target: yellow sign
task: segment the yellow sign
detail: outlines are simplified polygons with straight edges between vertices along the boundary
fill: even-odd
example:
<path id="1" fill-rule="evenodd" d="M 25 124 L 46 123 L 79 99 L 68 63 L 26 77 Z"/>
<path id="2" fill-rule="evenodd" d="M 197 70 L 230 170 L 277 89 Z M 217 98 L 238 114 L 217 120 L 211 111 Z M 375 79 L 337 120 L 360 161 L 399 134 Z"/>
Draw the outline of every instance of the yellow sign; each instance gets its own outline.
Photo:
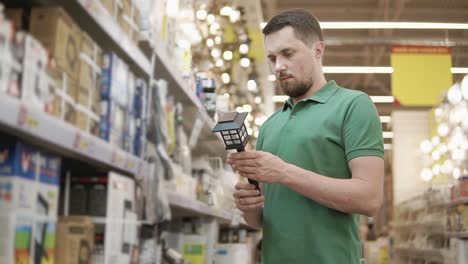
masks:
<path id="1" fill-rule="evenodd" d="M 398 103 L 404 106 L 433 106 L 438 104 L 442 95 L 442 91 L 447 89 L 453 84 L 452 75 L 450 71 L 452 65 L 450 48 L 446 47 L 407 46 L 406 46 L 392 46 L 391 64 L 394 70 L 391 78 L 392 84 L 392 93 Z"/>

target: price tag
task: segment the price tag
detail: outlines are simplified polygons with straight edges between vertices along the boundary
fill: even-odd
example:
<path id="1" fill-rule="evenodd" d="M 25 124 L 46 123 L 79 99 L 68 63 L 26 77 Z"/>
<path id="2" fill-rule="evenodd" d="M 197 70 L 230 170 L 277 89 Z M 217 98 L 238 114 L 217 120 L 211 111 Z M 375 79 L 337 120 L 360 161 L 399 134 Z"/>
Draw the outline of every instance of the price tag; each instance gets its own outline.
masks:
<path id="1" fill-rule="evenodd" d="M 91 145 L 88 139 L 79 132 L 77 132 L 75 136 L 75 138 L 73 146 L 74 149 L 83 152 L 88 152 L 90 145 Z"/>
<path id="2" fill-rule="evenodd" d="M 28 129 L 34 129 L 38 127 L 39 125 L 39 121 L 30 115 L 29 116 L 29 112 L 26 106 L 22 105 L 20 105 L 19 112 L 18 111 L 17 125 L 20 127 Z"/>
<path id="3" fill-rule="evenodd" d="M 125 168 L 125 158 L 123 154 L 119 151 L 115 149 L 114 149 L 112 153 L 112 158 L 111 163 L 119 167 L 124 168 Z"/>
<path id="4" fill-rule="evenodd" d="M 194 149 L 197 144 L 200 134 L 203 128 L 204 122 L 204 121 L 201 115 L 199 114 L 193 126 L 189 140 L 189 145 L 190 149 Z"/>

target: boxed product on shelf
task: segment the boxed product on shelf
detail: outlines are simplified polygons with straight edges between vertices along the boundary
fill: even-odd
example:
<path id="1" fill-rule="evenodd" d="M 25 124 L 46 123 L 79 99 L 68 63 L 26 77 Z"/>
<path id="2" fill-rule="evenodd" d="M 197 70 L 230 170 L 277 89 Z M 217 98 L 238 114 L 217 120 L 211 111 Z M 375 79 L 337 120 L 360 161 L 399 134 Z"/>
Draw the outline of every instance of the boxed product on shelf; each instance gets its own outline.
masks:
<path id="1" fill-rule="evenodd" d="M 75 80 L 69 79 L 67 73 L 62 73 L 62 77 L 60 80 L 56 80 L 55 87 L 52 91 L 53 91 L 53 112 L 52 110 L 53 115 L 62 120 L 64 120 L 69 123 L 73 124 L 75 119 L 75 102 L 73 98 L 68 94 L 75 93 L 78 88 L 78 84 Z"/>
<path id="2" fill-rule="evenodd" d="M 94 225 L 90 217 L 84 216 L 63 216 L 58 219 L 56 249 L 56 263 L 65 264 L 75 264 L 90 263 L 91 254 L 94 247 Z"/>
<path id="3" fill-rule="evenodd" d="M 205 264 L 205 259 L 207 244 L 207 236 L 201 235 L 192 235 L 184 234 L 183 238 L 182 247 L 182 252 L 184 260 L 190 261 L 190 263 L 195 264 Z"/>
<path id="4" fill-rule="evenodd" d="M 103 63 L 102 80 L 101 84 L 100 91 L 101 100 L 112 100 L 119 104 L 122 107 L 126 108 L 128 105 L 128 75 L 129 71 L 128 69 L 128 65 L 115 54 L 113 53 L 105 53 L 103 56 Z"/>
<path id="5" fill-rule="evenodd" d="M 119 2 L 116 0 L 100 0 L 101 3 L 104 8 L 108 11 L 111 16 L 115 19 L 116 17 L 117 6 Z"/>
<path id="6" fill-rule="evenodd" d="M 229 244 L 217 244 L 215 250 L 216 253 L 214 259 L 216 263 L 231 264 L 244 263 L 249 263 L 252 257 L 252 254 L 249 245 L 245 243 L 231 243 Z"/>
<path id="7" fill-rule="evenodd" d="M 22 66 L 21 85 L 21 98 L 30 105 L 39 109 L 44 110 L 48 109 L 48 104 L 50 104 L 51 98 L 49 82 L 53 81 L 47 76 L 48 58 L 47 52 L 40 42 L 32 36 L 24 32 L 18 32 L 15 36 L 15 47 L 20 55 L 19 60 Z"/>
<path id="8" fill-rule="evenodd" d="M 147 118 L 147 99 L 149 95 L 148 94 L 148 88 L 147 84 L 144 79 L 139 78 L 137 79 L 136 80 L 135 89 L 133 105 L 133 111 L 135 118 L 139 119 L 144 120 Z"/>
<path id="9" fill-rule="evenodd" d="M 118 9 L 117 14 L 118 15 L 117 20 L 119 24 L 122 29 L 131 39 L 136 40 L 137 34 L 139 29 L 138 28 L 137 20 L 139 16 L 138 14 L 139 10 L 136 7 L 133 0 L 122 0 L 122 8 Z"/>
<path id="10" fill-rule="evenodd" d="M 109 263 L 113 260 L 118 259 L 120 263 L 130 263 L 130 259 L 134 252 L 137 236 L 137 216 L 135 212 L 135 183 L 133 179 L 118 174 L 110 171 L 109 178 L 107 200 L 106 221 L 104 246 L 105 245 L 104 253 L 105 257 L 105 263 Z"/>
<path id="11" fill-rule="evenodd" d="M 95 113 L 99 113 L 99 104 L 100 100 L 99 96 L 100 90 L 100 75 L 102 71 L 102 50 L 93 40 L 89 35 L 83 32 L 81 38 L 79 72 L 79 86 L 75 98 L 76 102 L 85 106 Z"/>
<path id="12" fill-rule="evenodd" d="M 0 92 L 7 94 L 14 97 L 20 97 L 21 93 L 20 80 L 21 70 L 21 66 L 18 60 L 15 55 L 17 53 L 15 49 L 14 43 L 14 30 L 11 22 L 6 20 L 0 20 Z"/>
<path id="13" fill-rule="evenodd" d="M 58 201 L 58 188 L 61 159 L 57 156 L 40 151 L 34 147 L 7 137 L 2 137 L 0 144 L 0 218 L 7 220 L 2 229 L 2 241 L 0 251 L 0 263 L 13 263 L 13 259 L 22 263 L 40 263 L 46 259 L 52 263 L 54 259 L 55 236 L 56 226 L 55 219 L 57 215 Z"/>
<path id="14" fill-rule="evenodd" d="M 30 25 L 30 32 L 46 46 L 51 52 L 56 61 L 59 79 L 62 71 L 67 73 L 70 79 L 77 80 L 79 72 L 80 53 L 81 31 L 80 29 L 73 20 L 62 8 L 54 7 L 42 7 L 38 8 L 33 8 L 31 12 Z M 74 96 L 73 92 L 70 96 Z"/>
<path id="15" fill-rule="evenodd" d="M 120 104 L 111 99 L 112 100 L 103 100 L 101 103 L 101 110 L 99 132 L 99 137 L 107 141 L 116 146 L 123 147 L 124 141 L 124 127 L 126 123 L 127 112 L 125 108 L 121 107 Z"/>

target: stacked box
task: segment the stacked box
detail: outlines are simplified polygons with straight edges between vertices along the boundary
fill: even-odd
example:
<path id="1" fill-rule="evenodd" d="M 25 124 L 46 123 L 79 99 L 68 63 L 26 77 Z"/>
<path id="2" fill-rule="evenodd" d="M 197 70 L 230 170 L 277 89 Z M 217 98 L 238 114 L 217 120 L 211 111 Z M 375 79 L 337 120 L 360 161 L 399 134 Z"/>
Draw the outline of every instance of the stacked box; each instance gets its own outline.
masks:
<path id="1" fill-rule="evenodd" d="M 100 113 L 100 79 L 102 60 L 102 51 L 96 43 L 84 31 L 81 39 L 80 50 L 79 77 L 78 86 L 74 98 L 77 105 L 75 110 L 76 114 L 73 123 L 75 126 L 93 134 L 98 135 L 99 131 L 99 118 L 98 114 Z"/>
<path id="2" fill-rule="evenodd" d="M 136 83 L 134 99 L 133 107 L 133 111 L 135 120 L 135 134 L 133 148 L 133 154 L 139 157 L 144 158 L 145 156 L 146 144 L 147 120 L 148 116 L 147 109 L 148 87 L 146 83 L 143 79 L 137 79 Z"/>
<path id="3" fill-rule="evenodd" d="M 138 36 L 139 29 L 138 25 L 140 17 L 139 10 L 135 5 L 133 0 L 122 0 L 123 5 L 121 9 L 117 9 L 117 21 L 120 26 L 126 35 L 130 37 L 132 40 L 136 41 Z"/>
<path id="4" fill-rule="evenodd" d="M 107 53 L 103 55 L 103 67 L 101 87 L 100 91 L 101 103 L 101 110 L 99 132 L 99 136 L 107 141 L 123 148 L 124 146 L 124 129 L 126 125 L 126 121 L 128 114 L 129 98 L 128 83 L 128 67 L 118 56 L 113 53 Z"/>
<path id="5" fill-rule="evenodd" d="M 1 232 L 2 242 L 0 246 L 0 263 L 54 263 L 56 221 L 58 202 L 58 189 L 61 159 L 54 155 L 38 151 L 36 148 L 10 138 L 3 137 L 0 144 L 0 217 L 2 224 Z"/>
<path id="6" fill-rule="evenodd" d="M 137 216 L 135 212 L 135 183 L 133 179 L 120 175 L 116 173 L 110 172 L 108 186 L 106 216 L 107 223 L 105 227 L 105 239 L 104 243 L 105 247 L 104 252 L 105 263 L 110 263 L 114 260 L 119 260 L 119 263 L 129 263 L 136 243 L 137 235 Z"/>
<path id="7" fill-rule="evenodd" d="M 57 254 L 56 259 L 56 263 L 65 264 L 78 264 L 91 263 L 91 255 L 94 245 L 94 225 L 91 218 L 86 216 L 66 216 L 59 218 L 57 230 L 57 237 L 56 250 Z"/>
<path id="8" fill-rule="evenodd" d="M 20 65 L 22 65 L 22 72 L 21 83 L 22 99 L 32 106 L 42 110 L 45 110 L 50 98 L 50 90 L 49 82 L 51 81 L 47 74 L 48 59 L 47 52 L 39 41 L 32 36 L 23 32 L 19 32 L 15 37 L 15 43 L 19 56 Z"/>
<path id="9" fill-rule="evenodd" d="M 14 31 L 12 23 L 9 21 L 4 20 L 0 20 L 0 92 L 16 97 L 20 97 L 20 88 L 19 77 L 21 73 L 21 69 L 14 69 L 13 65 L 16 60 L 14 56 L 14 52 L 13 39 Z M 15 84 L 12 80 L 16 80 Z"/>
<path id="10" fill-rule="evenodd" d="M 136 81 L 133 73 L 129 72 L 128 75 L 127 86 L 127 90 L 128 98 L 126 110 L 127 110 L 126 119 L 126 125 L 124 126 L 123 149 L 129 152 L 133 152 L 134 140 L 136 131 L 135 130 L 134 102 Z"/>
<path id="11" fill-rule="evenodd" d="M 49 49 L 53 58 L 53 62 L 50 68 L 50 73 L 57 82 L 57 89 L 55 93 L 55 115 L 61 118 L 65 118 L 67 122 L 73 123 L 74 117 L 74 101 L 73 99 L 76 94 L 78 87 L 79 61 L 80 63 L 79 53 L 80 55 L 81 30 L 63 9 L 55 7 L 41 7 L 39 8 L 33 8 L 31 12 L 30 23 L 30 30 L 31 34 L 41 41 L 45 47 Z"/>
<path id="12" fill-rule="evenodd" d="M 100 0 L 100 1 L 104 8 L 108 11 L 110 15 L 114 18 L 116 17 L 117 4 L 116 0 Z"/>

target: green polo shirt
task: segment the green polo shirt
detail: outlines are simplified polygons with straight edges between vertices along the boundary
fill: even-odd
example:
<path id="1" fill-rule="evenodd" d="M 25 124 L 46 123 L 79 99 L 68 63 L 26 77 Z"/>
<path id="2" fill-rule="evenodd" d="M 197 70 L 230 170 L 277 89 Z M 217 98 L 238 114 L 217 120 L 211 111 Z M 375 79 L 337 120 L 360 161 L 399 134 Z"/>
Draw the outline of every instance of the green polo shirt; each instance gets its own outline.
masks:
<path id="1" fill-rule="evenodd" d="M 272 153 L 284 161 L 328 177 L 347 179 L 352 178 L 348 163 L 351 159 L 361 156 L 384 156 L 382 133 L 382 128 L 376 108 L 370 98 L 364 93 L 339 87 L 334 81 L 330 81 L 312 96 L 293 105 L 291 98 L 285 102 L 284 107 L 272 115 L 261 128 L 256 149 Z M 361 245 L 358 235 L 359 215 L 343 213 L 320 204 L 280 184 L 265 184 L 264 194 L 265 198 L 263 213 L 263 264 L 358 264 L 361 257 Z"/>

